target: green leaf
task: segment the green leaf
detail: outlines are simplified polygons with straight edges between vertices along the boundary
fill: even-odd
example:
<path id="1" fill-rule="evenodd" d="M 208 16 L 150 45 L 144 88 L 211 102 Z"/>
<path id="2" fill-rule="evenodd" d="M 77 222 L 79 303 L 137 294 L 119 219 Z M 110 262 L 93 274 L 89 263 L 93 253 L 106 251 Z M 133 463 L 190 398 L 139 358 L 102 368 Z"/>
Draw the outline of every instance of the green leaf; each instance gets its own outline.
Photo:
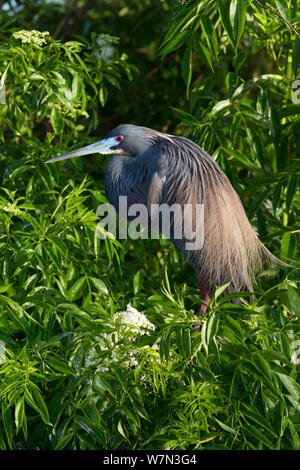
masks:
<path id="1" fill-rule="evenodd" d="M 72 86 L 72 101 L 77 102 L 80 98 L 82 93 L 83 87 L 83 83 L 81 78 L 78 73 L 73 77 Z"/>
<path id="2" fill-rule="evenodd" d="M 104 294 L 102 295 L 108 296 L 109 294 L 108 290 L 103 280 L 93 277 L 88 278 L 91 279 L 99 293 Z"/>
<path id="3" fill-rule="evenodd" d="M 215 57 L 218 58 L 218 43 L 214 25 L 213 25 L 212 21 L 209 16 L 205 15 L 201 15 L 201 24 L 202 30 L 205 36 L 207 43 L 208 46 Z"/>
<path id="4" fill-rule="evenodd" d="M 290 256 L 292 251 L 293 239 L 293 234 L 290 232 L 286 232 L 282 237 L 281 244 L 280 255 L 280 259 L 285 260 L 287 260 Z"/>
<path id="5" fill-rule="evenodd" d="M 291 436 L 293 447 L 294 450 L 300 450 L 300 442 L 299 433 L 296 428 L 296 427 L 290 418 L 288 418 L 288 424 Z"/>
<path id="6" fill-rule="evenodd" d="M 243 427 L 243 430 L 256 438 L 259 442 L 261 441 L 267 448 L 271 449 L 275 449 L 275 445 L 266 437 L 264 433 L 259 430 L 258 428 L 253 426 L 248 423 L 245 423 Z"/>
<path id="7" fill-rule="evenodd" d="M 139 270 L 135 275 L 133 280 L 134 294 L 137 295 L 140 291 L 142 287 L 143 283 L 143 274 L 141 270 Z"/>
<path id="8" fill-rule="evenodd" d="M 213 107 L 210 112 L 211 117 L 213 117 L 221 112 L 223 112 L 227 109 L 231 107 L 232 105 L 229 99 L 225 99 L 227 100 L 222 100 L 216 103 Z"/>
<path id="9" fill-rule="evenodd" d="M 178 115 L 179 119 L 187 125 L 193 127 L 200 127 L 201 125 L 200 121 L 199 121 L 192 115 L 179 109 L 170 107 L 177 115 Z"/>
<path id="10" fill-rule="evenodd" d="M 243 34 L 245 24 L 246 12 L 246 4 L 244 0 L 231 0 L 230 5 L 229 11 L 229 15 L 233 33 L 234 39 L 234 47 L 236 51 L 237 46 Z"/>
<path id="11" fill-rule="evenodd" d="M 81 416 L 80 415 L 77 419 L 78 424 L 89 434 L 94 438 L 98 445 L 105 446 L 106 444 L 105 436 L 103 434 L 100 430 L 99 427 L 94 424 L 91 420 L 85 417 Z"/>
<path id="12" fill-rule="evenodd" d="M 164 56 L 180 47 L 189 39 L 191 35 L 191 31 L 181 31 L 165 44 L 164 44 L 159 53 L 159 56 Z"/>
<path id="13" fill-rule="evenodd" d="M 10 448 L 12 449 L 13 431 L 12 426 L 11 411 L 9 407 L 3 402 L 2 403 L 2 418 L 7 439 Z"/>
<path id="14" fill-rule="evenodd" d="M 241 163 L 245 166 L 251 169 L 259 168 L 258 167 L 258 165 L 257 165 L 250 160 L 243 154 L 236 150 L 229 148 L 223 147 L 223 150 L 228 154 Z"/>
<path id="15" fill-rule="evenodd" d="M 72 432 L 70 433 L 69 433 L 60 438 L 60 439 L 54 448 L 54 450 L 59 450 L 63 449 L 74 436 L 74 433 Z M 82 424 L 80 423 L 79 423 L 80 425 Z"/>
<path id="16" fill-rule="evenodd" d="M 231 281 L 230 281 L 225 284 L 217 288 L 216 289 L 214 294 L 214 298 L 217 299 L 227 288 L 231 283 Z"/>
<path id="17" fill-rule="evenodd" d="M 82 296 L 83 292 L 85 288 L 86 284 L 87 281 L 85 275 L 77 280 L 69 290 L 67 295 L 69 300 L 73 301 L 77 299 Z"/>
<path id="18" fill-rule="evenodd" d="M 53 128 L 54 132 L 58 134 L 61 132 L 62 132 L 64 126 L 64 122 L 57 108 L 55 107 L 53 107 L 50 116 L 50 121 Z"/>
<path id="19" fill-rule="evenodd" d="M 288 287 L 288 295 L 289 301 L 291 305 L 296 316 L 298 316 L 300 319 L 300 298 L 299 294 L 295 288 L 289 284 Z"/>
<path id="20" fill-rule="evenodd" d="M 186 91 L 187 99 L 189 98 L 189 90 L 192 74 L 192 48 L 190 44 L 186 49 L 182 60 L 182 76 L 183 76 L 186 87 Z"/>
<path id="21" fill-rule="evenodd" d="M 277 183 L 274 188 L 273 198 L 272 203 L 273 212 L 276 217 L 276 212 L 279 204 L 282 190 L 282 183 Z"/>
<path id="22" fill-rule="evenodd" d="M 32 383 L 31 382 L 30 388 L 25 390 L 25 399 L 28 404 L 39 413 L 42 419 L 45 424 L 50 425 L 48 409 L 37 386 Z"/>
<path id="23" fill-rule="evenodd" d="M 218 327 L 219 317 L 215 314 L 217 313 L 213 313 L 208 316 L 206 328 L 206 344 L 209 345 L 212 338 L 216 335 Z"/>
<path id="24" fill-rule="evenodd" d="M 74 372 L 73 368 L 69 366 L 64 362 L 60 360 L 51 358 L 52 359 L 47 358 L 47 363 L 50 367 L 59 372 L 63 374 L 70 375 L 74 375 L 75 372 Z"/>
<path id="25" fill-rule="evenodd" d="M 300 64 L 300 39 L 296 39 L 295 44 L 293 49 L 292 58 L 292 66 L 295 78 L 299 77 L 298 76 L 298 72 Z M 299 106 L 297 106 L 298 110 L 299 113 Z"/>
<path id="26" fill-rule="evenodd" d="M 191 355 L 191 340 L 190 331 L 189 329 L 185 331 L 184 330 L 182 337 L 182 341 L 187 357 L 190 357 Z"/>
<path id="27" fill-rule="evenodd" d="M 7 284 L 5 285 L 0 285 L 0 293 L 2 293 L 7 292 L 12 285 L 13 284 Z"/>
<path id="28" fill-rule="evenodd" d="M 290 364 L 290 362 L 288 358 L 287 358 L 285 354 L 272 350 L 263 349 L 256 353 L 263 357 L 269 361 L 279 361 L 283 363 L 284 364 Z"/>
<path id="29" fill-rule="evenodd" d="M 258 353 L 254 353 L 252 356 L 252 359 L 253 363 L 255 366 L 267 379 L 271 380 L 272 376 L 271 375 L 271 370 L 269 365 L 267 361 L 264 360 L 262 356 Z"/>
<path id="30" fill-rule="evenodd" d="M 104 107 L 107 101 L 108 97 L 108 93 L 107 89 L 102 82 L 99 89 L 99 99 L 102 106 Z"/>
<path id="31" fill-rule="evenodd" d="M 243 65 L 247 57 L 247 53 L 243 51 L 239 52 L 237 52 L 237 53 L 233 59 L 232 63 L 235 69 L 235 70 L 237 74 L 239 70 Z"/>
<path id="32" fill-rule="evenodd" d="M 238 434 L 238 431 L 235 430 L 230 427 L 224 423 L 220 421 L 216 418 L 215 419 L 216 421 L 223 430 L 232 434 Z"/>
<path id="33" fill-rule="evenodd" d="M 264 166 L 264 151 L 262 142 L 259 136 L 254 129 L 253 126 L 248 126 L 250 125 L 245 124 L 248 138 L 248 140 L 252 148 L 255 159 L 257 160 L 261 168 L 265 167 Z"/>
<path id="34" fill-rule="evenodd" d="M 17 432 L 22 425 L 25 417 L 25 415 L 24 410 L 25 412 L 24 405 L 24 396 L 21 396 L 18 400 L 15 405 L 15 423 Z"/>
<path id="35" fill-rule="evenodd" d="M 238 340 L 242 343 L 244 342 L 243 332 L 241 327 L 238 321 L 231 317 L 233 316 L 230 315 L 226 315 L 224 318 L 226 324 L 231 331 Z"/>
<path id="36" fill-rule="evenodd" d="M 209 51 L 205 45 L 203 43 L 199 34 L 195 32 L 194 39 L 194 44 L 198 55 L 207 66 L 213 71 L 215 71 L 214 70 Z"/>
<path id="37" fill-rule="evenodd" d="M 288 181 L 286 199 L 286 207 L 287 213 L 290 209 L 290 207 L 297 189 L 297 175 L 291 175 Z"/>
<path id="38" fill-rule="evenodd" d="M 121 420 L 119 420 L 117 427 L 119 433 L 129 442 L 127 437 L 124 431 Z"/>
<path id="39" fill-rule="evenodd" d="M 284 19 L 291 23 L 291 17 L 288 5 L 287 4 L 286 0 L 275 0 L 277 8 L 278 8 L 279 12 Z"/>
<path id="40" fill-rule="evenodd" d="M 300 387 L 298 383 L 291 377 L 285 374 L 280 374 L 282 373 L 275 372 L 277 376 L 278 376 L 285 387 L 291 395 L 295 400 L 300 401 Z"/>
<path id="41" fill-rule="evenodd" d="M 251 406 L 245 403 L 242 403 L 243 408 L 242 412 L 246 417 L 251 419 L 252 420 L 257 424 L 262 427 L 267 431 L 271 433 L 275 438 L 276 436 L 276 432 L 275 434 L 269 422 L 269 421 L 256 410 L 253 405 Z"/>
<path id="42" fill-rule="evenodd" d="M 231 44 L 234 49 L 236 48 L 235 38 L 230 19 L 229 14 L 228 2 L 224 2 L 224 0 L 218 0 L 218 6 L 222 24 L 227 34 L 227 36 Z"/>
<path id="43" fill-rule="evenodd" d="M 257 214 L 258 211 L 260 207 L 264 201 L 268 196 L 271 191 L 271 189 L 270 189 L 268 190 L 267 190 L 259 192 L 254 200 L 250 205 L 249 209 L 247 211 L 248 218 L 251 220 L 254 215 Z"/>

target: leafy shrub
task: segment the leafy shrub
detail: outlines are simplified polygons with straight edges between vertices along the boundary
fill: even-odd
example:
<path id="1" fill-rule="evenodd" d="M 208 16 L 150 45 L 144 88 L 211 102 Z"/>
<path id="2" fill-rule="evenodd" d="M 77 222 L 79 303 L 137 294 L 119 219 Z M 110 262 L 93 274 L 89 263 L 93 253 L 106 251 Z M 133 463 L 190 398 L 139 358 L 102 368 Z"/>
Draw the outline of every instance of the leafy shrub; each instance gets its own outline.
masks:
<path id="1" fill-rule="evenodd" d="M 2 92 L 5 85 L 5 103 L 0 104 L 0 213 L 1 221 L 0 244 L 0 396 L 1 404 L 0 449 L 299 449 L 299 299 L 296 270 L 263 272 L 253 302 L 237 306 L 230 303 L 232 296 L 222 296 L 222 287 L 215 291 L 208 315 L 201 319 L 201 332 L 193 331 L 199 302 L 193 270 L 166 240 L 99 240 L 96 230 L 98 204 L 104 201 L 104 169 L 106 160 L 99 157 L 76 159 L 49 166 L 42 162 L 62 152 L 88 144 L 103 135 L 107 116 L 111 125 L 130 121 L 189 136 L 212 154 L 232 181 L 260 238 L 277 255 L 295 264 L 299 223 L 299 197 L 296 178 L 299 172 L 299 105 L 292 102 L 300 61 L 299 40 L 291 26 L 299 23 L 299 1 L 278 0 L 269 3 L 281 17 L 261 7 L 260 2 L 199 0 L 186 2 L 131 0 L 97 9 L 94 1 L 75 36 L 61 41 L 53 39 L 58 30 L 64 39 L 65 6 L 28 2 L 15 13 L 16 28 L 11 25 L 11 10 L 2 24 L 0 57 Z M 145 329 L 116 321 L 128 310 L 144 324 Z M 22 32 L 32 21 L 31 9 L 44 12 L 33 19 L 36 32 Z M 47 17 L 49 34 L 41 34 Z M 70 31 L 77 25 L 75 9 Z"/>

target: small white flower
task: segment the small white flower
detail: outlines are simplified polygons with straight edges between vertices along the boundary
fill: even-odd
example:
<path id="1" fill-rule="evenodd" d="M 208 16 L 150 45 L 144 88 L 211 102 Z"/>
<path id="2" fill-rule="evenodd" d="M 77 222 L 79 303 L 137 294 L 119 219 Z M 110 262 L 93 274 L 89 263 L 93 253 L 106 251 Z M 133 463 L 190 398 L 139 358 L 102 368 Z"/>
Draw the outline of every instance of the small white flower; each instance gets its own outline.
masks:
<path id="1" fill-rule="evenodd" d="M 144 330 L 154 330 L 155 326 L 147 319 L 145 315 L 141 313 L 129 304 L 128 303 L 126 311 L 117 312 L 113 317 L 113 322 L 118 322 L 125 326 L 125 331 L 131 331 L 143 335 L 145 334 L 150 335 L 150 332 Z"/>
<path id="2" fill-rule="evenodd" d="M 127 305 L 126 311 L 117 312 L 113 317 L 113 322 L 116 327 L 118 333 L 103 334 L 94 338 L 96 340 L 102 351 L 107 351 L 107 357 L 100 363 L 99 359 L 95 359 L 96 353 L 95 347 L 91 348 L 85 360 L 85 365 L 90 366 L 95 365 L 100 373 L 101 372 L 109 371 L 109 363 L 114 362 L 118 362 L 122 359 L 126 359 L 124 363 L 127 367 L 131 367 L 138 366 L 138 361 L 140 353 L 139 349 L 135 349 L 128 352 L 123 352 L 120 344 L 118 344 L 125 332 L 132 332 L 139 335 L 150 334 L 148 330 L 154 330 L 155 326 L 147 319 L 145 315 L 129 305 Z M 133 336 L 129 338 L 133 342 L 137 339 Z M 140 349 L 143 349 L 148 348 L 147 344 Z"/>
<path id="3" fill-rule="evenodd" d="M 42 45 L 47 43 L 47 39 L 50 35 L 48 31 L 42 32 L 35 30 L 21 30 L 12 34 L 15 39 L 20 39 L 22 43 L 34 44 L 38 45 Z"/>

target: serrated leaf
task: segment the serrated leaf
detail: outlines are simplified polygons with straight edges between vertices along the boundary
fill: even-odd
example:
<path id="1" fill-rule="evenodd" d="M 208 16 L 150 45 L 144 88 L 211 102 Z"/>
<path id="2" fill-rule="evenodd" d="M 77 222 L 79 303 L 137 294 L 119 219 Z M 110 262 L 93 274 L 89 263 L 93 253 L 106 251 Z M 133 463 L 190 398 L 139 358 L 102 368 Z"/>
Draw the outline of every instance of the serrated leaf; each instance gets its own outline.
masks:
<path id="1" fill-rule="evenodd" d="M 223 149 L 227 154 L 231 155 L 235 159 L 241 163 L 245 166 L 249 168 L 254 169 L 258 168 L 258 165 L 253 162 L 246 157 L 245 155 L 234 149 L 223 147 Z"/>
<path id="2" fill-rule="evenodd" d="M 223 430 L 232 434 L 238 434 L 238 432 L 230 427 L 224 423 L 220 421 L 216 418 L 215 419 L 216 421 Z"/>
<path id="3" fill-rule="evenodd" d="M 209 16 L 205 15 L 201 15 L 201 24 L 202 30 L 205 36 L 207 43 L 208 46 L 216 58 L 218 58 L 218 43 L 214 25 L 213 24 Z"/>
<path id="4" fill-rule="evenodd" d="M 25 415 L 24 414 L 24 396 L 21 396 L 18 400 L 15 405 L 15 423 L 17 431 L 18 433 L 19 428 L 22 426 Z"/>
<path id="5" fill-rule="evenodd" d="M 143 274 L 141 270 L 138 270 L 133 279 L 134 294 L 137 295 L 140 291 L 142 287 L 143 283 Z"/>
<path id="6" fill-rule="evenodd" d="M 27 403 L 39 413 L 44 423 L 48 425 L 52 423 L 49 422 L 49 415 L 47 407 L 38 388 L 38 387 L 33 384 L 31 384 L 30 389 L 26 389 L 25 392 L 24 396 Z"/>
<path id="7" fill-rule="evenodd" d="M 194 44 L 198 55 L 207 66 L 213 71 L 214 71 L 213 65 L 212 63 L 210 54 L 208 49 L 203 43 L 199 34 L 195 32 L 194 39 Z"/>
<path id="8" fill-rule="evenodd" d="M 86 278 L 84 275 L 83 277 L 79 278 L 73 285 L 68 292 L 67 296 L 69 300 L 73 301 L 80 297 L 81 296 L 86 285 Z"/>
<path id="9" fill-rule="evenodd" d="M 186 92 L 187 100 L 189 97 L 189 90 L 192 74 L 192 48 L 190 44 L 186 49 L 183 56 L 182 63 L 182 68 L 181 66 L 182 74 L 186 87 Z"/>
<path id="10" fill-rule="evenodd" d="M 300 401 L 300 387 L 298 383 L 291 377 L 285 374 L 280 374 L 282 373 L 275 372 L 276 374 L 280 379 L 284 386 L 295 400 Z"/>
<path id="11" fill-rule="evenodd" d="M 266 437 L 264 433 L 259 430 L 258 428 L 253 426 L 248 423 L 245 423 L 244 427 L 243 425 L 243 430 L 247 432 L 263 443 L 270 449 L 274 449 L 275 447 L 271 441 Z"/>
<path id="12" fill-rule="evenodd" d="M 282 237 L 281 241 L 280 258 L 284 260 L 288 258 L 290 254 L 291 250 L 293 235 L 291 232 L 286 232 Z"/>
<path id="13" fill-rule="evenodd" d="M 282 353 L 272 350 L 267 350 L 265 349 L 260 351 L 256 354 L 262 355 L 261 356 L 270 361 L 279 361 L 285 364 L 290 364 L 290 362 L 288 358 Z"/>
<path id="14" fill-rule="evenodd" d="M 287 186 L 286 203 L 286 208 L 288 212 L 290 209 L 290 207 L 297 189 L 297 175 L 293 175 L 289 178 Z"/>
<path id="15" fill-rule="evenodd" d="M 201 123 L 192 115 L 179 109 L 171 107 L 172 110 L 175 111 L 181 121 L 187 125 L 193 127 L 200 127 Z"/>
<path id="16" fill-rule="evenodd" d="M 271 370 L 269 365 L 267 361 L 265 361 L 261 355 L 257 353 L 252 355 L 252 359 L 253 363 L 258 370 L 268 379 L 271 380 Z"/>
<path id="17" fill-rule="evenodd" d="M 289 301 L 291 305 L 296 316 L 298 316 L 300 319 L 300 298 L 299 294 L 295 288 L 293 286 L 289 285 L 288 286 L 288 295 Z"/>
<path id="18" fill-rule="evenodd" d="M 97 443 L 102 445 L 102 446 L 106 444 L 105 437 L 103 434 L 95 424 L 89 419 L 85 417 L 81 416 L 80 415 L 77 419 L 78 424 L 89 434 L 94 438 Z"/>
<path id="19" fill-rule="evenodd" d="M 2 402 L 2 419 L 4 426 L 4 428 L 9 446 L 11 449 L 12 447 L 13 433 L 12 425 L 11 412 L 10 407 L 6 406 L 4 402 Z"/>
<path id="20" fill-rule="evenodd" d="M 222 100 L 216 103 L 213 107 L 210 112 L 210 114 L 212 117 L 217 114 L 221 112 L 221 111 L 225 111 L 226 109 L 231 107 L 231 103 L 229 99 L 225 99 L 227 100 Z"/>
<path id="21" fill-rule="evenodd" d="M 54 450 L 60 450 L 64 448 L 73 437 L 74 435 L 74 433 L 72 432 L 65 435 L 60 439 L 56 445 L 55 444 Z"/>
<path id="22" fill-rule="evenodd" d="M 234 49 L 235 49 L 235 40 L 231 22 L 230 23 L 229 13 L 228 2 L 225 3 L 224 0 L 218 0 L 218 4 L 219 12 L 222 24 L 227 34 L 229 41 Z"/>
<path id="23" fill-rule="evenodd" d="M 164 44 L 159 53 L 159 56 L 164 56 L 180 47 L 189 39 L 191 35 L 191 31 L 181 31 L 165 44 Z"/>
<path id="24" fill-rule="evenodd" d="M 246 13 L 246 4 L 244 0 L 231 0 L 230 5 L 229 11 L 229 15 L 233 33 L 234 41 L 234 48 L 236 49 L 239 41 L 242 36 L 244 30 Z"/>
<path id="25" fill-rule="evenodd" d="M 60 360 L 51 358 L 52 359 L 47 358 L 47 364 L 52 368 L 57 371 L 66 375 L 74 375 L 74 370 L 64 362 Z"/>
<path id="26" fill-rule="evenodd" d="M 72 99 L 74 102 L 78 101 L 81 96 L 82 92 L 83 84 L 81 77 L 77 74 L 73 77 L 72 86 Z"/>
<path id="27" fill-rule="evenodd" d="M 64 124 L 64 122 L 57 108 L 55 107 L 53 107 L 50 116 L 50 121 L 52 126 L 55 133 L 59 133 L 63 130 Z"/>
<path id="28" fill-rule="evenodd" d="M 228 281 L 227 283 L 217 288 L 216 289 L 214 294 L 214 298 L 217 299 L 227 288 L 231 283 L 231 281 Z"/>

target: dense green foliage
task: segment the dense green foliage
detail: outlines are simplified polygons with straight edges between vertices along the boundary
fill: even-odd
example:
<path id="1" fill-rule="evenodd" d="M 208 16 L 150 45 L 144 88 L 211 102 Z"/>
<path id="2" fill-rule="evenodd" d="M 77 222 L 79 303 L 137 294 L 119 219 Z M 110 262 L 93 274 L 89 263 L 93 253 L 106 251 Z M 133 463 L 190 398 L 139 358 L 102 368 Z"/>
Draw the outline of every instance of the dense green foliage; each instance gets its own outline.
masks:
<path id="1" fill-rule="evenodd" d="M 209 152 L 226 173 L 243 201 L 248 217 L 266 246 L 283 260 L 298 266 L 297 251 L 300 199 L 296 180 L 300 170 L 300 109 L 296 81 L 300 72 L 300 40 L 290 25 L 300 32 L 300 1 L 195 0 L 189 1 L 154 0 L 104 1 L 88 2 L 18 1 L 18 8 L 5 1 L 2 7 L 0 33 L 0 369 L 0 449 L 300 449 L 299 323 L 300 305 L 297 270 L 272 267 L 260 274 L 253 303 L 231 304 L 232 295 L 224 297 L 222 288 L 216 290 L 208 313 L 202 318 L 200 332 L 193 330 L 200 302 L 193 270 L 166 240 L 99 240 L 96 229 L 98 204 L 105 201 L 104 172 L 107 157 L 94 156 L 46 165 L 42 162 L 60 153 L 92 143 L 117 124 L 129 122 L 189 137 Z M 126 329 L 115 317 L 116 312 L 125 311 L 128 304 L 144 314 L 156 329 Z M 44 35 L 15 32 L 32 29 L 50 32 Z M 262 8 L 260 2 L 279 13 Z"/>

